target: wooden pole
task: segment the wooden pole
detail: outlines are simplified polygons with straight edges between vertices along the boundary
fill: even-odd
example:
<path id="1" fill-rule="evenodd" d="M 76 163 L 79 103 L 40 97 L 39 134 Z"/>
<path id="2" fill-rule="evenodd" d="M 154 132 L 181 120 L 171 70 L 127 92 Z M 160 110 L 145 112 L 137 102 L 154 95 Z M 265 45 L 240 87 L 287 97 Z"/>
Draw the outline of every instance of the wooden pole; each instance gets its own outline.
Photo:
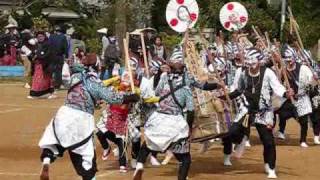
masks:
<path id="1" fill-rule="evenodd" d="M 253 31 L 261 42 L 263 46 L 263 48 L 268 49 L 270 52 L 270 50 L 267 46 L 258 32 L 254 26 L 252 26 L 252 29 Z M 281 73 L 277 64 L 273 57 L 271 55 L 271 59 L 273 64 L 276 69 L 276 74 L 279 80 L 281 80 Z"/>
<path id="2" fill-rule="evenodd" d="M 267 46 L 270 51 L 271 48 L 271 44 L 268 32 L 265 32 L 265 36 L 267 41 Z"/>
<path id="3" fill-rule="evenodd" d="M 126 44 L 127 42 L 128 54 L 129 52 L 129 46 L 130 40 L 130 36 L 129 32 L 126 32 Z M 127 62 L 130 62 L 126 60 L 124 61 L 125 63 L 125 67 L 129 67 L 128 66 Z M 124 52 L 125 52 L 124 46 L 123 48 Z M 125 56 L 124 58 L 126 58 Z M 130 57 L 129 58 L 130 60 Z"/>
<path id="4" fill-rule="evenodd" d="M 289 89 L 291 88 L 290 85 L 288 78 L 288 75 L 286 70 L 285 67 L 283 60 L 282 61 L 281 56 L 279 50 L 277 50 L 277 54 L 279 55 L 281 65 L 280 63 L 282 71 L 282 74 L 284 79 L 284 83 L 288 90 Z M 294 96 L 290 96 L 290 100 L 293 104 L 295 101 L 293 97 Z M 274 41 L 276 44 L 276 40 L 274 37 Z"/>
<path id="5" fill-rule="evenodd" d="M 143 58 L 146 72 L 147 78 L 148 78 L 150 77 L 149 68 L 147 56 L 145 43 L 144 36 L 143 32 L 142 31 L 140 35 L 141 37 L 141 41 L 143 54 Z"/>
<path id="6" fill-rule="evenodd" d="M 124 50 L 125 54 L 125 59 L 127 67 L 129 74 L 130 83 L 132 92 L 134 92 L 134 84 L 132 72 L 131 66 L 129 61 L 130 61 L 128 46 L 127 40 L 125 39 L 123 39 Z"/>
<path id="7" fill-rule="evenodd" d="M 320 38 L 318 41 L 317 54 L 317 61 L 320 61 Z"/>
<path id="8" fill-rule="evenodd" d="M 278 66 L 273 57 L 272 55 L 271 59 L 276 69 L 276 71 L 279 81 L 281 81 L 281 74 L 283 75 L 284 79 L 285 86 L 289 89 L 290 89 L 290 84 L 288 78 L 288 76 L 285 69 L 284 70 L 285 64 L 284 66 L 282 59 L 281 61 L 281 57 L 280 52 L 277 52 L 278 55 L 280 59 L 280 64 L 282 68 L 281 67 L 282 71 L 282 73 Z M 262 39 L 258 32 L 256 30 L 254 26 L 252 26 L 252 28 L 255 33 L 259 39 Z M 293 104 L 295 102 L 292 96 L 291 95 L 290 99 Z M 262 42 L 264 43 L 262 43 L 265 48 L 267 48 L 267 47 L 263 41 Z M 266 38 L 269 39 L 269 37 L 267 33 L 266 34 Z M 269 40 L 268 40 L 269 42 L 271 41 Z"/>
<path id="9" fill-rule="evenodd" d="M 295 19 L 293 15 L 290 7 L 288 7 L 289 16 L 292 21 L 292 27 L 295 32 L 298 39 L 298 41 L 300 45 L 301 48 L 304 49 L 304 46 L 299 33 L 297 21 Z"/>

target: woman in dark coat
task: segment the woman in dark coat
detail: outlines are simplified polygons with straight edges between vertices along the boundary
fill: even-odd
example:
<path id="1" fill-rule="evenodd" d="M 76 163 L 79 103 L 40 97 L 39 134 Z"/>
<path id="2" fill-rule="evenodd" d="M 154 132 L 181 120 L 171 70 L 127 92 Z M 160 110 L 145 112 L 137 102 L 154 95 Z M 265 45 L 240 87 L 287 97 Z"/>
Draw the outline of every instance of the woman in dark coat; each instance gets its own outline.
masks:
<path id="1" fill-rule="evenodd" d="M 52 51 L 52 49 L 48 41 L 48 39 L 45 33 L 46 32 L 38 32 L 37 34 L 37 38 L 38 42 L 36 51 L 35 56 L 33 59 L 34 63 L 34 72 L 32 80 L 32 85 L 30 93 L 31 94 L 27 97 L 31 99 L 34 98 L 49 98 L 47 99 L 55 98 L 53 85 L 52 80 L 52 73 L 51 69 L 52 65 L 51 66 L 53 58 L 54 60 L 54 55 Z"/>

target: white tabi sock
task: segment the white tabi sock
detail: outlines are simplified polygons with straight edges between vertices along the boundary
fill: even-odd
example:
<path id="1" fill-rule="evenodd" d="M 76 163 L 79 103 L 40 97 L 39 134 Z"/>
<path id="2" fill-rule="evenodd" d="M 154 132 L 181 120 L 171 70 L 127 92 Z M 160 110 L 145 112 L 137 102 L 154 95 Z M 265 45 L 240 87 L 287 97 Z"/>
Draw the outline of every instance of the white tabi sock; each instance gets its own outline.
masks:
<path id="1" fill-rule="evenodd" d="M 42 165 L 49 165 L 51 160 L 49 159 L 51 158 L 46 157 L 44 158 L 42 163 L 44 164 Z"/>
<path id="2" fill-rule="evenodd" d="M 265 167 L 265 173 L 267 173 L 268 174 L 270 170 L 270 167 L 268 163 L 265 163 L 264 169 Z"/>
<path id="3" fill-rule="evenodd" d="M 319 136 L 314 136 L 314 144 L 319 145 L 320 143 Z"/>
<path id="4" fill-rule="evenodd" d="M 139 170 L 144 168 L 144 167 L 143 163 L 139 162 L 136 164 L 136 170 Z"/>
<path id="5" fill-rule="evenodd" d="M 268 179 L 277 179 L 277 175 L 276 174 L 275 169 L 270 169 L 268 173 Z"/>
<path id="6" fill-rule="evenodd" d="M 231 159 L 231 155 L 224 154 L 224 166 L 232 166 Z"/>

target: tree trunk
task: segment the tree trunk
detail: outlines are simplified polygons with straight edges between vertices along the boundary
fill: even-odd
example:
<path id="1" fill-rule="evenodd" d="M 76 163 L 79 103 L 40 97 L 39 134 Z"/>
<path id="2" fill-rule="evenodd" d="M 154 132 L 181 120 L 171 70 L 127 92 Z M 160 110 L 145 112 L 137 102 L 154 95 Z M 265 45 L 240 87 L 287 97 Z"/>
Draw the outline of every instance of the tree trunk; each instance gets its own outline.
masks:
<path id="1" fill-rule="evenodd" d="M 123 52 L 124 52 L 123 49 L 123 39 L 126 38 L 127 26 L 127 22 L 126 18 L 127 14 L 126 8 L 127 10 L 127 5 L 126 0 L 117 0 L 115 4 L 116 8 L 116 12 L 115 27 L 115 34 L 117 37 L 119 41 L 119 45 L 122 53 Z M 122 63 L 124 64 L 124 58 L 123 57 L 121 62 Z M 124 53 L 121 54 L 123 55 L 121 56 L 124 57 Z"/>
<path id="2" fill-rule="evenodd" d="M 317 57 L 317 61 L 320 61 L 320 38 L 318 41 L 318 46 Z"/>

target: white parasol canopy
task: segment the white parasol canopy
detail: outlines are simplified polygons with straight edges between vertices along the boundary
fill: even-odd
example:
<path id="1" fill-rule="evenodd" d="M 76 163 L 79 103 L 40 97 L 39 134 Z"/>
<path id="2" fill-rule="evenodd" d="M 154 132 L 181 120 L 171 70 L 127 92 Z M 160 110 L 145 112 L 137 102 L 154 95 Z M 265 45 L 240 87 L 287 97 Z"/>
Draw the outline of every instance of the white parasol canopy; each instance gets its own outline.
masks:
<path id="1" fill-rule="evenodd" d="M 226 30 L 231 31 L 236 31 L 242 29 L 247 24 L 248 20 L 248 13 L 245 7 L 241 4 L 237 2 L 229 2 L 222 7 L 220 11 L 220 21 L 222 25 Z"/>

